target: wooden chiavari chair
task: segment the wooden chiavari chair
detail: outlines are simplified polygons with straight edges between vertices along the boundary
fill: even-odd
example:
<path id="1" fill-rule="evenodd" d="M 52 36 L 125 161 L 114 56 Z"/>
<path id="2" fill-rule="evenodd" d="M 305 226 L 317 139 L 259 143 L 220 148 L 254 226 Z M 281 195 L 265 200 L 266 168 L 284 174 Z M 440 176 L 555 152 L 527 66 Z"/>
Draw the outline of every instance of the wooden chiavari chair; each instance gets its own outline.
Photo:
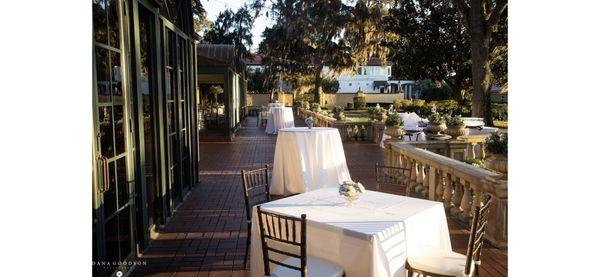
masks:
<path id="1" fill-rule="evenodd" d="M 479 267 L 481 263 L 481 252 L 483 247 L 485 231 L 488 219 L 492 197 L 488 195 L 481 206 L 476 207 L 471 227 L 467 251 L 467 255 L 463 255 L 455 252 L 438 249 L 431 247 L 419 247 L 408 255 L 405 267 L 407 269 L 409 277 L 413 277 L 415 273 L 419 276 L 447 277 L 458 276 L 479 276 Z"/>
<path id="2" fill-rule="evenodd" d="M 246 268 L 249 248 L 250 247 L 251 235 L 252 206 L 260 204 L 270 201 L 269 187 L 269 169 L 267 164 L 263 168 L 252 170 L 242 170 L 241 172 L 244 189 L 245 211 L 246 209 L 247 231 L 248 235 L 247 238 L 246 249 L 244 259 L 244 268 Z"/>
<path id="3" fill-rule="evenodd" d="M 404 191 L 404 196 L 410 196 L 410 182 L 412 170 L 408 168 L 395 167 L 379 165 L 377 162 L 375 166 L 376 180 L 376 191 L 397 192 L 399 188 L 401 192 Z M 389 191 L 384 188 L 390 187 Z"/>
<path id="4" fill-rule="evenodd" d="M 307 256 L 307 240 L 306 215 L 302 214 L 300 218 L 281 215 L 261 210 L 260 204 L 257 208 L 262 247 L 264 270 L 265 276 L 275 276 L 282 277 L 299 276 L 304 277 L 308 276 L 315 277 L 337 277 L 344 276 L 343 269 L 332 263 L 322 259 Z M 282 261 L 270 258 L 270 252 L 289 257 Z M 275 268 L 271 272 L 270 265 L 271 263 L 275 264 Z M 291 248 L 296 251 L 286 251 Z M 270 245 L 269 242 L 280 246 Z"/>

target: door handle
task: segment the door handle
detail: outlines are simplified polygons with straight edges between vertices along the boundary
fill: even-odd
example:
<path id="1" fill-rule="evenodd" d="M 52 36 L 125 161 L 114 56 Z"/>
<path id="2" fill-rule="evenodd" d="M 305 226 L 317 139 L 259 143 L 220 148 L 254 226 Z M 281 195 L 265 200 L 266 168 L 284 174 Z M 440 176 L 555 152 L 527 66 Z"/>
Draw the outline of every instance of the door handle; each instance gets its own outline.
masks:
<path id="1" fill-rule="evenodd" d="M 110 188 L 108 161 L 109 160 L 105 157 L 101 155 L 100 154 L 97 158 L 98 163 L 100 166 L 100 174 L 102 177 L 102 186 L 98 186 L 101 193 L 108 191 Z"/>

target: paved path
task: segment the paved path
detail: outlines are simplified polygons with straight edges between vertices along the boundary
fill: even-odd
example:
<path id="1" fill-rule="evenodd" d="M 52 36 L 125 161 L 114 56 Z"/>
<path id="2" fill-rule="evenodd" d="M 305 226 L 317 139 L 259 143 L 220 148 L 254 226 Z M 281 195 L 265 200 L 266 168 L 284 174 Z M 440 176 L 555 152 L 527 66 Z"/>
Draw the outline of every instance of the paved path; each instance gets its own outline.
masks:
<path id="1" fill-rule="evenodd" d="M 256 118 L 248 118 L 233 142 L 204 142 L 200 144 L 200 160 L 199 171 L 201 183 L 192 190 L 182 204 L 175 212 L 172 218 L 144 253 L 140 260 L 148 262 L 146 266 L 140 266 L 132 276 L 248 276 L 247 272 L 242 269 L 246 238 L 246 226 L 244 218 L 243 197 L 240 170 L 257 168 L 265 164 L 272 164 L 275 146 L 276 136 L 266 136 L 263 128 L 256 127 Z M 383 161 L 383 151 L 376 144 L 350 143 L 344 146 L 348 166 L 352 177 L 359 180 L 369 188 L 374 184 L 374 163 Z M 505 251 L 487 248 L 483 254 L 483 271 L 480 276 L 507 276 L 507 260 Z M 454 251 L 465 252 L 468 239 L 468 232 L 458 224 L 449 220 Z M 296 126 L 301 126 L 303 122 L 296 122 Z"/>

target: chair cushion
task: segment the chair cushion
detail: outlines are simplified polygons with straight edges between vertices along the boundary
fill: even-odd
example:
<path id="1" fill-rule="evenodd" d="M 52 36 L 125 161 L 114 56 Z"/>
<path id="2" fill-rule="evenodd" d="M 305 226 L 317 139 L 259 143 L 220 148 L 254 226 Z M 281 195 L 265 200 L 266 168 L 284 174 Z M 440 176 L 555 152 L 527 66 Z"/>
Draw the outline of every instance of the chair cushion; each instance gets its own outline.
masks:
<path id="1" fill-rule="evenodd" d="M 450 251 L 440 249 L 428 246 L 420 246 L 408 254 L 407 261 L 412 268 L 422 270 L 428 272 L 442 275 L 459 276 L 464 276 L 464 272 L 466 261 L 466 256 L 462 254 Z M 473 273 L 474 263 L 471 263 L 471 274 Z"/>
<path id="2" fill-rule="evenodd" d="M 322 259 L 311 257 L 307 257 L 307 272 L 308 276 L 313 277 L 321 276 L 324 277 L 340 277 L 344 275 L 343 269 L 336 265 L 332 263 Z M 271 276 L 283 277 L 296 276 L 301 276 L 300 271 L 291 269 L 286 267 L 277 265 L 271 272 Z M 300 259 L 290 257 L 284 260 L 283 263 L 298 267 L 300 267 Z"/>

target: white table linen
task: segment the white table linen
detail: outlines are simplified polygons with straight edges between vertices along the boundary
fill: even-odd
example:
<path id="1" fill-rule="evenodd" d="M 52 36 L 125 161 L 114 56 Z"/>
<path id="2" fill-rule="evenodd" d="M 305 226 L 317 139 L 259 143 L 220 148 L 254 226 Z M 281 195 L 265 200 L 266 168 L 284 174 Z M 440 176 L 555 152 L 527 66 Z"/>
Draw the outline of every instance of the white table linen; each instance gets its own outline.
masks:
<path id="1" fill-rule="evenodd" d="M 283 103 L 276 102 L 278 103 L 270 103 L 269 102 L 268 107 L 284 107 Z"/>
<path id="2" fill-rule="evenodd" d="M 338 195 L 338 188 L 325 188 L 263 204 L 261 209 L 275 213 L 299 217 L 303 213 L 307 215 L 307 255 L 327 260 L 343 268 L 347 277 L 382 276 L 406 276 L 404 267 L 407 255 L 421 246 L 429 246 L 451 251 L 451 243 L 443 203 L 371 191 L 366 191 L 353 206 L 345 206 L 345 199 Z M 253 208 L 250 266 L 250 276 L 263 276 L 262 247 L 257 219 L 256 207 Z M 277 259 L 282 257 L 270 252 L 271 257 Z"/>
<path id="3" fill-rule="evenodd" d="M 499 128 L 485 126 L 480 129 L 478 128 L 467 128 L 468 132 L 468 135 L 489 135 L 499 130 Z"/>
<path id="4" fill-rule="evenodd" d="M 404 130 L 407 131 L 420 131 L 420 133 L 416 133 L 412 135 L 412 137 L 405 135 L 402 137 L 402 141 L 424 141 L 426 140 L 426 136 L 424 132 L 425 128 L 421 127 L 414 127 L 404 126 Z M 384 142 L 385 140 L 390 138 L 390 136 L 389 136 L 384 133 L 380 142 L 380 147 L 384 149 Z"/>
<path id="5" fill-rule="evenodd" d="M 309 130 L 306 126 L 299 128 L 288 128 L 280 129 L 277 139 L 274 157 L 273 173 L 270 188 L 271 194 L 282 195 L 301 193 L 325 187 L 337 187 L 340 183 L 351 179 L 347 165 L 341 138 L 337 128 L 315 127 Z"/>
<path id="6" fill-rule="evenodd" d="M 291 107 L 270 107 L 268 113 L 266 132 L 268 134 L 277 134 L 279 129 L 284 128 L 294 127 L 294 122 L 293 111 Z"/>

